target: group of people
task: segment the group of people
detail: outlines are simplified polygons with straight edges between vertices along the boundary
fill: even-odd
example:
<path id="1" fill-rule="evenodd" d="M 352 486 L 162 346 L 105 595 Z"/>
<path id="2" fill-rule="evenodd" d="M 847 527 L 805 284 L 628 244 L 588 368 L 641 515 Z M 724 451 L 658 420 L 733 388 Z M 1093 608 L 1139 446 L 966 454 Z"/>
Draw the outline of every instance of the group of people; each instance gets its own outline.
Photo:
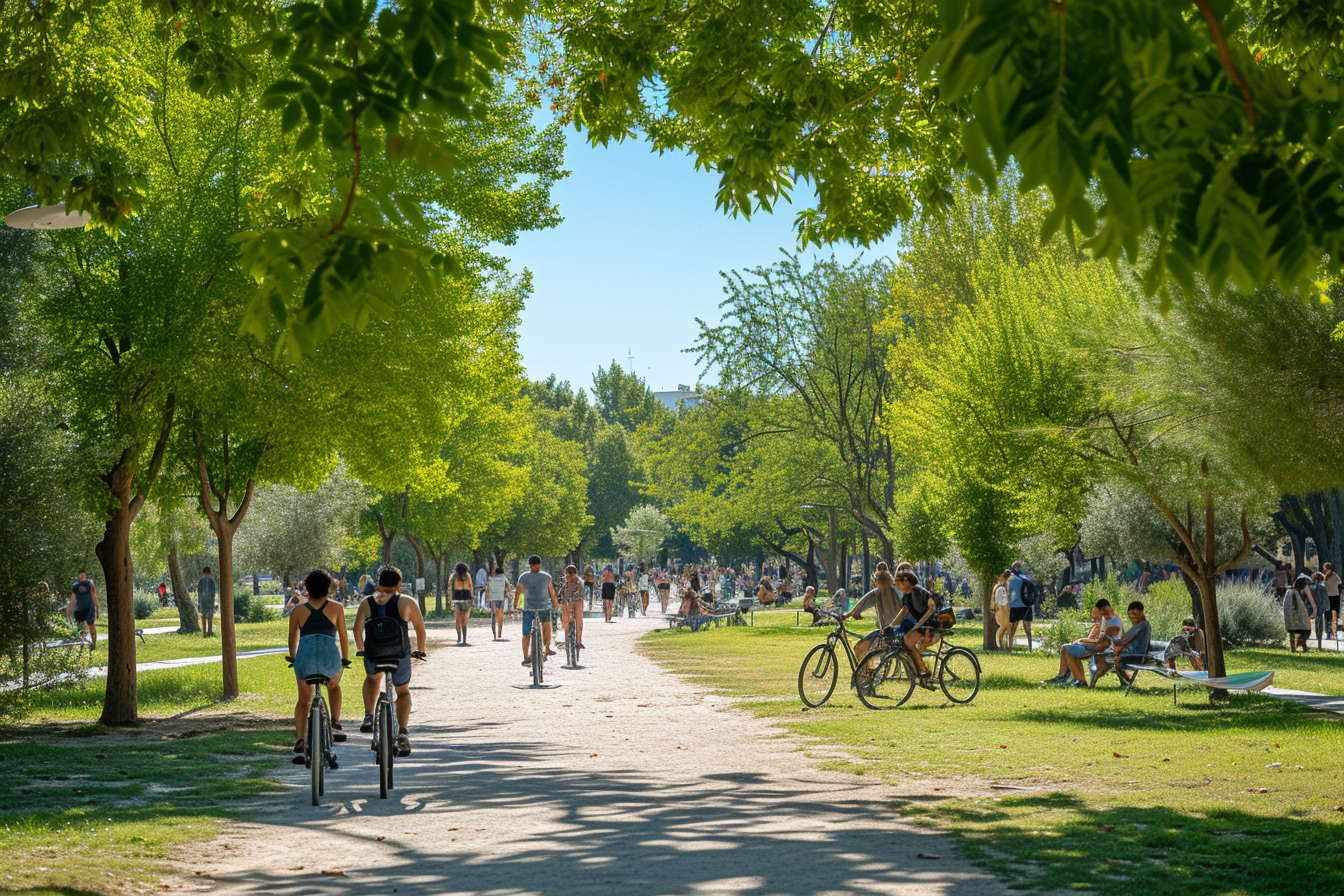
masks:
<path id="1" fill-rule="evenodd" d="M 1285 628 L 1289 637 L 1289 650 L 1307 652 L 1307 644 L 1314 626 L 1319 649 L 1328 630 L 1331 639 L 1338 640 L 1338 624 L 1341 600 L 1340 592 L 1341 580 L 1330 562 L 1325 562 L 1320 570 L 1311 575 L 1299 574 L 1283 595 L 1282 606 Z"/>

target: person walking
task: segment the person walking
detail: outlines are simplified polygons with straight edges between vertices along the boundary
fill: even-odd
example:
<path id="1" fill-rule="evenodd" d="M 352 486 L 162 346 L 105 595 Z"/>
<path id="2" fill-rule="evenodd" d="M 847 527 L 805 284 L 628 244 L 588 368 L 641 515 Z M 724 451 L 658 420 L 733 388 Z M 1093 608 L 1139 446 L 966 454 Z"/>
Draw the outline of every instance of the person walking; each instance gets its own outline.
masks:
<path id="1" fill-rule="evenodd" d="M 213 623 L 216 604 L 216 583 L 212 576 L 210 566 L 203 567 L 202 575 L 197 584 L 197 591 L 198 609 L 201 615 L 202 633 L 203 638 L 213 637 Z"/>
<path id="2" fill-rule="evenodd" d="M 996 634 L 996 644 L 1001 649 L 1011 647 L 1010 610 L 1010 598 L 1007 584 L 1011 576 L 1011 569 L 1005 569 L 997 578 L 993 590 L 991 604 L 998 628 Z"/>
<path id="3" fill-rule="evenodd" d="M 1027 637 L 1029 652 L 1032 648 L 1032 626 L 1034 599 L 1028 600 L 1031 595 L 1024 593 L 1024 589 L 1029 589 L 1034 592 L 1035 584 L 1022 572 L 1023 562 L 1019 560 L 1013 563 L 1010 570 L 1011 574 L 1007 584 L 1010 600 L 1008 650 L 1012 652 L 1016 634 L 1017 626 L 1021 624 Z"/>
<path id="4" fill-rule="evenodd" d="M 1311 593 L 1314 605 L 1313 621 L 1315 628 L 1318 649 L 1322 649 L 1326 629 L 1329 624 L 1330 606 L 1324 583 L 1324 574 L 1318 570 L 1312 577 Z"/>
<path id="5" fill-rule="evenodd" d="M 1293 587 L 1285 592 L 1283 603 L 1284 623 L 1289 639 L 1290 652 L 1297 652 L 1299 644 L 1303 653 L 1307 652 L 1307 638 L 1310 632 L 1311 620 L 1315 607 L 1310 591 L 1311 579 L 1305 575 L 1298 575 L 1294 581 Z"/>
<path id="6" fill-rule="evenodd" d="M 476 603 L 482 609 L 486 609 L 486 593 L 488 577 L 487 569 L 485 565 L 481 565 L 476 571 L 474 579 Z"/>
<path id="7" fill-rule="evenodd" d="M 81 641 L 85 633 L 89 636 L 90 649 L 96 648 L 97 634 L 95 624 L 98 613 L 98 602 L 95 585 L 88 577 L 86 571 L 82 569 L 77 574 L 77 579 L 73 582 L 66 612 L 67 618 L 75 625 L 83 625 L 85 631 L 81 633 Z"/>
<path id="8" fill-rule="evenodd" d="M 1334 569 L 1333 563 L 1327 562 L 1323 565 L 1325 592 L 1327 597 L 1329 617 L 1332 638 L 1338 641 L 1338 621 L 1340 612 L 1341 594 L 1341 579 Z"/>
<path id="9" fill-rule="evenodd" d="M 608 564 L 603 570 L 600 582 L 602 602 L 604 607 L 605 621 L 610 624 L 616 590 L 615 577 L 612 567 Z"/>
<path id="10" fill-rule="evenodd" d="M 467 642 L 467 629 L 473 602 L 472 597 L 473 581 L 465 562 L 458 562 L 454 568 L 454 574 L 450 584 L 451 594 L 455 617 L 457 636 L 457 646 L 469 646 Z"/>
<path id="11" fill-rule="evenodd" d="M 493 637 L 497 640 L 501 640 L 503 632 L 504 610 L 509 584 L 502 563 L 497 562 L 491 575 L 487 577 L 487 594 L 492 621 Z"/>

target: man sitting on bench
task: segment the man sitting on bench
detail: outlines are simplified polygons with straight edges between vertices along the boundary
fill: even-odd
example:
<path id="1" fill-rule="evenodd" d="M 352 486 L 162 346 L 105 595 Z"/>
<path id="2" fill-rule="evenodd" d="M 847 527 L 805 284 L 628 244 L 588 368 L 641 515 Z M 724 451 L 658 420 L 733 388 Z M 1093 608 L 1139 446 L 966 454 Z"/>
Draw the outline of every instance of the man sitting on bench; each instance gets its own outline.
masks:
<path id="1" fill-rule="evenodd" d="M 1127 612 L 1132 626 L 1115 644 L 1115 654 L 1116 674 L 1122 684 L 1127 686 L 1132 682 L 1133 672 L 1129 673 L 1127 678 L 1123 660 L 1140 661 L 1147 657 L 1151 639 L 1151 624 L 1146 620 L 1144 604 L 1136 600 L 1129 604 Z M 1096 655 L 1096 669 L 1092 677 L 1092 684 L 1108 670 L 1109 666 L 1104 653 Z"/>

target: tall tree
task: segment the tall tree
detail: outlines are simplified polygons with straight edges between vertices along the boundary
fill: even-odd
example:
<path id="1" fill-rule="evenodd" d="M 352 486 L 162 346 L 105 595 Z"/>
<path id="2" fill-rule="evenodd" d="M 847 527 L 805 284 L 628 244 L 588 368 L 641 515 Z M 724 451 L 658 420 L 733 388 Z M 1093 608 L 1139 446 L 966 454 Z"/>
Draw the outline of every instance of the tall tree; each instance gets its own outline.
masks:
<path id="1" fill-rule="evenodd" d="M 968 171 L 991 189 L 1008 170 L 1020 170 L 1029 186 L 1045 185 L 1052 197 L 1044 235 L 1066 230 L 1083 238 L 1098 256 L 1146 264 L 1144 287 L 1164 291 L 1169 276 L 1189 287 L 1196 272 L 1218 286 L 1230 278 L 1249 289 L 1275 280 L 1286 290 L 1311 289 L 1321 257 L 1338 271 L 1344 248 L 1344 162 L 1338 150 L 1340 40 L 1344 27 L 1335 4 L 1244 0 L 1186 4 L 1155 0 L 1049 3 L 1032 0 L 969 0 L 876 4 L 863 0 L 693 3 L 638 0 L 594 9 L 582 0 L 546 0 L 541 7 L 557 46 L 538 56 L 535 90 L 554 89 L 556 106 L 597 144 L 643 132 L 657 151 L 687 150 L 698 167 L 719 173 L 718 207 L 741 215 L 772 208 L 802 181 L 816 186 L 817 204 L 796 216 L 800 242 L 871 242 L 916 217 L 948 209 L 956 177 Z M 1151 232 L 1157 237 L 1144 254 L 1140 239 Z"/>
<path id="2" fill-rule="evenodd" d="M 631 432 L 644 425 L 651 425 L 664 422 L 670 417 L 670 413 L 664 405 L 655 398 L 643 379 L 624 370 L 614 359 L 609 365 L 594 372 L 592 389 L 595 397 L 595 408 L 606 423 L 619 425 Z"/>

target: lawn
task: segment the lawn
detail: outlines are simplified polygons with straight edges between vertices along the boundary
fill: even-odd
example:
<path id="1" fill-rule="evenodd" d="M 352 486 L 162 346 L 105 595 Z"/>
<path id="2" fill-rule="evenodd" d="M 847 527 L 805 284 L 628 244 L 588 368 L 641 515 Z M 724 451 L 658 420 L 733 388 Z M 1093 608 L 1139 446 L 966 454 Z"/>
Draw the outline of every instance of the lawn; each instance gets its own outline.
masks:
<path id="1" fill-rule="evenodd" d="M 176 717 L 169 723 L 113 732 L 96 724 L 103 700 L 104 680 L 90 679 L 79 686 L 34 694 L 20 723 L 0 732 L 0 889 L 37 888 L 37 892 L 120 891 L 135 888 L 166 870 L 164 861 L 173 847 L 215 834 L 221 824 L 253 796 L 280 788 L 266 773 L 288 759 L 292 738 L 293 675 L 279 656 L 243 660 L 239 665 L 241 698 L 224 705 L 218 664 L 142 673 L 138 680 L 140 711 L 143 719 Z"/>
<path id="2" fill-rule="evenodd" d="M 767 625 L 759 614 L 756 628 L 720 628 L 695 634 L 654 632 L 644 640 L 645 650 L 668 667 L 722 693 L 743 698 L 743 706 L 822 746 L 843 746 L 853 759 L 828 765 L 924 791 L 893 806 L 900 815 L 954 832 L 967 856 L 1023 888 L 1113 889 L 1126 883 L 1193 893 L 1288 894 L 1344 892 L 1344 813 L 1334 808 L 1344 801 L 1341 719 L 1305 712 L 1301 707 L 1259 695 L 1235 696 L 1226 704 L 1213 705 L 1201 694 L 1182 692 L 1181 704 L 1173 708 L 1170 688 L 1154 688 L 1124 698 L 1111 676 L 1092 691 L 1052 688 L 1037 683 L 1056 673 L 1058 660 L 1042 653 L 982 654 L 983 684 L 975 703 L 959 708 L 919 688 L 906 706 L 890 712 L 867 711 L 841 682 L 828 705 L 808 711 L 797 698 L 797 672 L 804 653 L 823 638 L 826 630 Z M 1333 654 L 1290 655 L 1284 650 L 1246 649 L 1228 654 L 1229 672 L 1276 668 L 1278 686 L 1344 695 L 1344 656 Z M 981 631 L 969 626 L 952 640 L 977 649 Z M 963 796 L 943 799 L 934 787 Z"/>

